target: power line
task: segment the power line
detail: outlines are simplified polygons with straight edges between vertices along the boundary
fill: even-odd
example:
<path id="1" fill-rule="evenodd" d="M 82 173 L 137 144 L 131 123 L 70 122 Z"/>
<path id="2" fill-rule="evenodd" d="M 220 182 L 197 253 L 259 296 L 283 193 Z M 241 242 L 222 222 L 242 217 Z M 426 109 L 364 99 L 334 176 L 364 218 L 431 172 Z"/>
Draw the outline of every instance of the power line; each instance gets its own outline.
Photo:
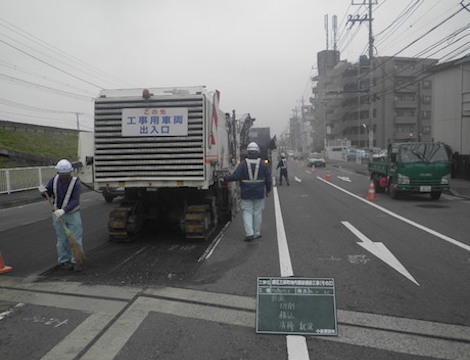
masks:
<path id="1" fill-rule="evenodd" d="M 413 79 L 408 81 L 397 87 L 393 86 L 380 92 L 375 93 L 375 95 L 380 96 L 384 96 L 392 93 L 397 92 L 426 78 L 432 75 L 429 73 L 427 68 L 425 68 L 409 75 L 409 77 L 413 77 Z M 453 58 L 469 50 L 470 40 L 455 49 L 452 50 L 437 60 L 440 62 L 443 61 L 448 61 Z M 462 48 L 463 47 L 465 48 L 459 52 L 452 54 L 456 51 Z M 425 75 L 421 77 L 421 75 Z"/>
<path id="2" fill-rule="evenodd" d="M 433 9 L 442 2 L 438 0 L 439 1 L 429 8 L 426 12 L 421 15 L 413 22 L 408 26 L 413 33 L 417 33 L 423 29 L 430 24 L 435 23 L 438 19 L 451 13 L 455 10 L 455 4 L 448 8 L 444 11 L 440 11 L 438 16 L 431 19 L 426 19 L 425 15 L 426 15 Z M 402 38 L 409 36 L 407 31 L 403 31 L 398 34 L 391 35 L 392 39 L 386 42 L 387 47 L 390 48 L 396 44 L 401 46 L 403 42 Z M 419 23 L 424 20 L 427 20 L 421 26 L 414 28 L 415 25 Z M 399 36 L 393 36 L 397 35 Z M 380 44 L 383 45 L 383 43 Z"/>
<path id="3" fill-rule="evenodd" d="M 86 72 L 100 76 L 103 80 L 107 78 L 113 82 L 117 83 L 122 83 L 122 80 L 114 80 L 112 76 L 94 66 L 87 63 L 75 56 L 71 55 L 39 38 L 28 32 L 9 22 L 4 19 L 0 18 L 0 25 L 12 32 L 17 34 L 28 40 L 41 46 L 56 54 L 74 62 L 79 65 L 84 67 Z M 88 68 L 89 70 L 85 69 Z"/>
<path id="4" fill-rule="evenodd" d="M 92 97 L 79 94 L 47 86 L 32 82 L 15 77 L 6 74 L 0 73 L 0 78 L 2 78 L 9 81 L 14 82 L 20 83 L 24 85 L 29 85 L 37 88 L 44 89 L 51 92 L 65 96 L 83 100 L 89 100 L 93 99 Z"/>
<path id="5" fill-rule="evenodd" d="M 64 114 L 74 114 L 78 113 L 82 115 L 90 116 L 91 118 L 91 114 L 87 114 L 75 111 L 68 111 L 58 110 L 46 108 L 38 107 L 21 103 L 2 98 L 0 98 L 0 104 L 7 105 L 5 106 L 10 106 L 23 109 L 25 110 L 29 110 L 43 112 L 49 113 Z"/>
<path id="6" fill-rule="evenodd" d="M 27 52 L 22 49 L 19 48 L 4 40 L 0 39 L 0 42 L 16 50 L 21 53 L 38 61 L 52 68 L 76 79 L 86 83 L 95 87 L 99 89 L 103 89 L 103 87 L 92 82 L 84 79 L 71 73 L 56 66 L 46 61 L 41 59 L 34 55 Z"/>
<path id="7" fill-rule="evenodd" d="M 466 9 L 462 7 L 451 15 L 446 18 L 423 34 L 414 40 L 398 51 L 393 55 L 389 57 L 386 61 L 381 63 L 376 69 L 383 67 L 387 63 L 393 59 L 399 54 L 405 50 L 409 48 L 425 37 L 438 28 L 462 11 Z M 367 74 L 363 76 L 361 77 L 363 78 L 369 74 Z"/>
<path id="8" fill-rule="evenodd" d="M 48 77 L 31 72 L 3 60 L 0 60 L 0 65 L 18 72 L 37 77 L 43 79 L 47 81 L 53 82 L 63 86 L 84 92 L 94 96 L 96 94 L 94 94 L 87 90 L 77 87 L 73 85 L 56 80 Z"/>
<path id="9" fill-rule="evenodd" d="M 18 117 L 28 118 L 33 119 L 38 119 L 52 121 L 59 121 L 64 122 L 75 121 L 75 119 L 69 119 L 71 120 L 64 119 L 60 119 L 48 117 L 46 117 L 34 115 L 20 113 L 8 111 L 0 109 L 0 113 L 9 114 L 6 116 L 10 116 L 12 115 Z M 84 127 L 88 128 L 88 129 L 92 130 L 90 127 L 85 125 Z"/>
<path id="10" fill-rule="evenodd" d="M 342 44 L 345 40 L 345 38 L 349 33 L 352 27 L 347 28 L 348 23 L 347 21 L 344 25 L 343 29 L 339 35 L 338 38 L 338 45 L 342 46 L 344 44 Z M 360 11 L 363 5 L 360 5 L 356 10 L 351 16 L 353 17 L 357 15 Z M 351 5 L 351 3 L 348 8 L 348 10 Z"/>
<path id="11" fill-rule="evenodd" d="M 417 0 L 400 18 L 389 32 L 384 34 L 385 36 L 380 39 L 376 45 L 376 46 L 380 46 L 382 44 L 396 32 L 419 8 L 424 2 L 423 1 L 425 0 Z M 379 33 L 375 36 L 379 37 Z"/>

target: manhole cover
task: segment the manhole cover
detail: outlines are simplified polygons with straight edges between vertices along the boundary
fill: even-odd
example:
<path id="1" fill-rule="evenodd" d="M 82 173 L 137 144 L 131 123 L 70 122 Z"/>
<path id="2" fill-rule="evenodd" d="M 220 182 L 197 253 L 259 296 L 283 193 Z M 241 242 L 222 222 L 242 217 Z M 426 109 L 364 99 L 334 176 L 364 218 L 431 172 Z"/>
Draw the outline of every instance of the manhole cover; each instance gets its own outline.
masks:
<path id="1" fill-rule="evenodd" d="M 416 205 L 417 207 L 428 208 L 447 208 L 449 207 L 445 205 L 431 204 L 419 204 L 421 205 Z"/>

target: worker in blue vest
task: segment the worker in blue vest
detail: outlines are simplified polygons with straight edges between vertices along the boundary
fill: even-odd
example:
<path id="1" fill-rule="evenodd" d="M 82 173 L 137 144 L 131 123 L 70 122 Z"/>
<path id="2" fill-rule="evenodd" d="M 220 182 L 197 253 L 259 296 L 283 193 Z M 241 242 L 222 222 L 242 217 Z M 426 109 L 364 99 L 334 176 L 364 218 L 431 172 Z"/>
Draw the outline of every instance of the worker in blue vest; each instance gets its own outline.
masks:
<path id="1" fill-rule="evenodd" d="M 284 153 L 281 153 L 281 159 L 280 159 L 276 169 L 280 169 L 279 184 L 281 186 L 282 186 L 282 182 L 284 176 L 288 186 L 290 185 L 288 177 L 287 165 L 287 161 L 286 157 Z"/>
<path id="2" fill-rule="evenodd" d="M 57 238 L 58 266 L 62 269 L 78 271 L 82 270 L 82 265 L 76 263 L 68 240 L 64 231 L 63 224 L 58 220 L 62 218 L 65 224 L 71 231 L 78 244 L 83 251 L 82 235 L 83 231 L 80 213 L 80 181 L 78 177 L 72 177 L 73 166 L 67 159 L 62 159 L 57 163 L 56 168 L 57 174 L 50 180 L 46 186 L 40 185 L 39 190 L 44 197 L 46 192 L 53 201 L 55 209 L 52 216 L 53 220 L 53 226 L 55 230 Z"/>
<path id="3" fill-rule="evenodd" d="M 261 238 L 262 214 L 265 204 L 265 199 L 271 191 L 272 185 L 271 173 L 270 168 L 261 160 L 259 147 L 254 141 L 247 146 L 247 158 L 238 165 L 233 174 L 224 177 L 224 181 L 228 182 L 233 181 L 239 181 L 241 192 L 241 205 L 245 234 L 245 241 L 251 241 L 255 239 Z"/>

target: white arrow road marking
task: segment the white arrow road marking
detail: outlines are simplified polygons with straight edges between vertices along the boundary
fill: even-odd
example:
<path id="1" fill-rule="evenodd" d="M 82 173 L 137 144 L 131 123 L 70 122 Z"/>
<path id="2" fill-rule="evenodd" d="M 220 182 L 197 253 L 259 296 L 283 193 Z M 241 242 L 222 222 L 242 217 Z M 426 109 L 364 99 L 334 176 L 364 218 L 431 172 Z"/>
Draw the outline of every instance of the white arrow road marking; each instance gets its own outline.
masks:
<path id="1" fill-rule="evenodd" d="M 337 176 L 338 178 L 339 179 L 346 182 L 351 182 L 350 178 L 349 177 Z"/>
<path id="2" fill-rule="evenodd" d="M 300 183 L 303 181 L 299 178 L 295 176 L 294 178 L 295 180 L 296 181 Z"/>
<path id="3" fill-rule="evenodd" d="M 378 205 L 371 202 L 336 185 L 317 176 L 316 178 L 321 181 L 365 203 L 370 206 L 374 207 L 379 210 L 389 215 L 406 223 L 431 234 L 444 240 L 465 250 L 470 251 L 470 245 L 465 244 L 450 237 L 433 230 L 417 223 L 393 212 L 383 207 Z"/>
<path id="4" fill-rule="evenodd" d="M 386 247 L 383 243 L 377 242 L 373 242 L 363 234 L 347 221 L 340 222 L 351 231 L 355 235 L 363 242 L 356 243 L 376 256 L 381 260 L 393 268 L 414 283 L 419 286 L 419 284 L 414 278 L 399 261 Z"/>

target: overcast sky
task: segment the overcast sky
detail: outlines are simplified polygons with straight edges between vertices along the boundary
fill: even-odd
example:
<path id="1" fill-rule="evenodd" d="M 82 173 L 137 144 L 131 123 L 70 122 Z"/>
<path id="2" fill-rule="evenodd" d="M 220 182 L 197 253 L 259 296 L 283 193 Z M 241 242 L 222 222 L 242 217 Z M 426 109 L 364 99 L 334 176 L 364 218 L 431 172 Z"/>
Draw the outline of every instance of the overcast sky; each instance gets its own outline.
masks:
<path id="1" fill-rule="evenodd" d="M 270 126 L 276 134 L 286 129 L 292 109 L 300 104 L 302 97 L 308 102 L 311 92 L 310 77 L 316 74 L 316 53 L 326 48 L 324 18 L 326 14 L 338 16 L 338 33 L 341 58 L 354 63 L 367 46 L 367 24 L 357 25 L 346 32 L 346 14 L 366 14 L 366 7 L 352 5 L 350 0 L 45 0 L 1 0 L 0 5 L 0 119 L 72 128 L 76 126 L 75 111 L 80 113 L 81 128 L 92 128 L 93 99 L 101 88 L 133 88 L 206 85 L 209 90 L 218 89 L 221 93 L 221 109 L 227 112 L 234 109 L 240 114 L 248 112 L 257 118 L 256 126 Z M 459 0 L 379 0 L 374 7 L 373 31 L 376 35 L 376 55 L 381 56 L 392 55 L 461 8 Z M 412 56 L 470 22 L 470 12 L 464 10 L 399 55 Z M 445 61 L 462 51 L 469 53 L 468 36 L 452 45 L 453 38 L 443 43 L 449 46 L 432 56 Z M 60 94 L 38 86 L 38 84 L 69 92 Z M 25 31 L 35 38 L 21 36 L 21 31 Z M 394 21 L 393 25 L 380 35 L 379 33 Z M 47 110 L 60 110 L 66 113 L 52 113 Z M 55 48 L 44 48 L 42 41 Z M 470 34 L 469 28 L 458 36 Z"/>

